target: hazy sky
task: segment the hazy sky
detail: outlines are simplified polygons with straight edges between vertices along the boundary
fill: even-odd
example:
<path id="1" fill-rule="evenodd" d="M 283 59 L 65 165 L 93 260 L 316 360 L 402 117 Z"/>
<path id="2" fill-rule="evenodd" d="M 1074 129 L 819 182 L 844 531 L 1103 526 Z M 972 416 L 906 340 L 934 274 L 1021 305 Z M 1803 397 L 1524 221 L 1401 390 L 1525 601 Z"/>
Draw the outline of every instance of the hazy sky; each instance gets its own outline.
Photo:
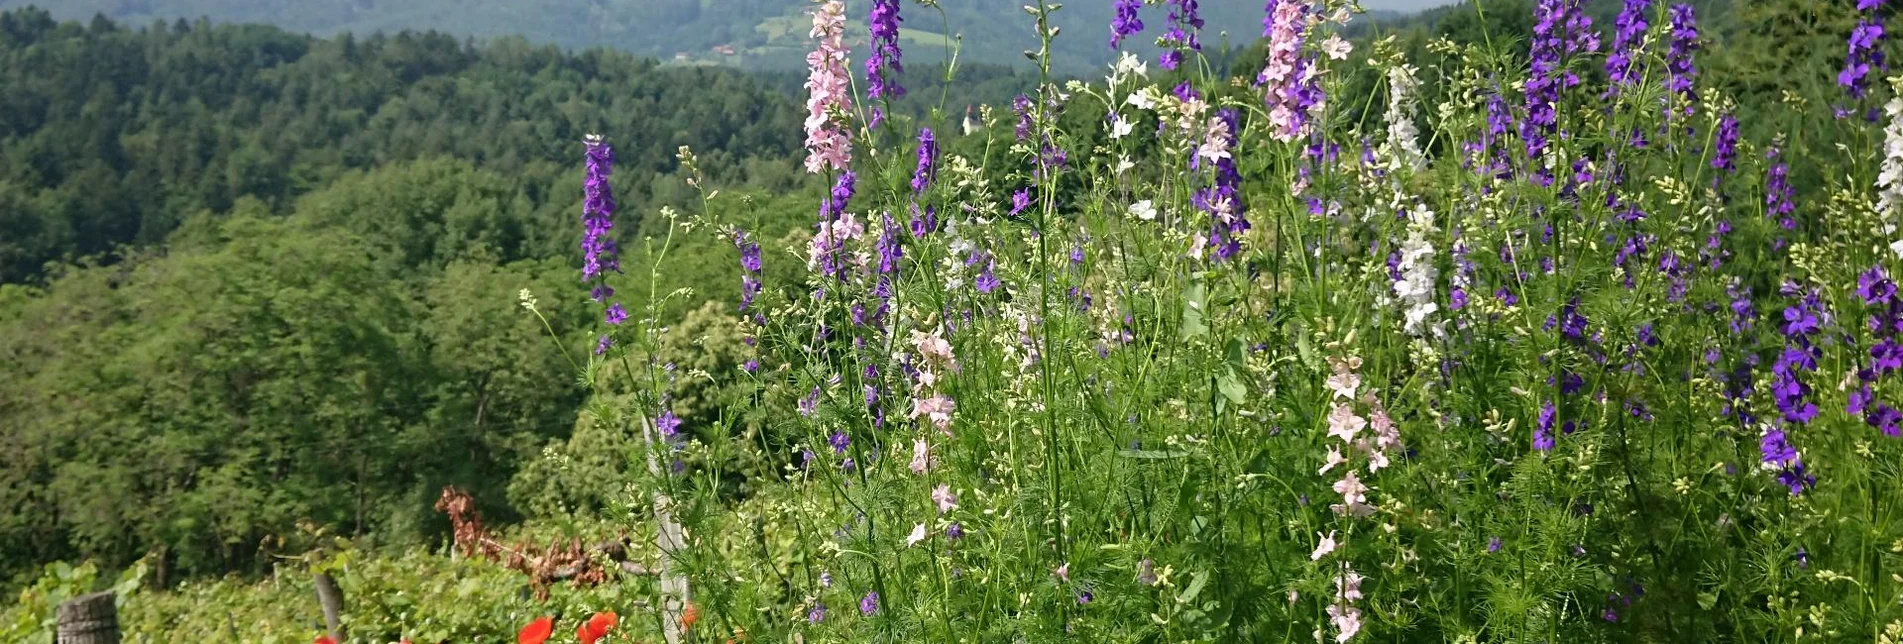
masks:
<path id="1" fill-rule="evenodd" d="M 1458 0 L 1362 0 L 1361 3 L 1364 8 L 1372 10 L 1395 10 L 1408 11 L 1419 10 L 1441 5 L 1452 4 Z"/>

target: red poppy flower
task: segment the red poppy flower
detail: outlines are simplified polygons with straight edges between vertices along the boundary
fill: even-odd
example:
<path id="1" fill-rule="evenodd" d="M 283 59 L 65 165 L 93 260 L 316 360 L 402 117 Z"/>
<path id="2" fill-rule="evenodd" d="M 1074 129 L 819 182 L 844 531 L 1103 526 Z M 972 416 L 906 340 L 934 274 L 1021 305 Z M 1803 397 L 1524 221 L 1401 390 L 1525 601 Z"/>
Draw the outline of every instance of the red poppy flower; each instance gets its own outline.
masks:
<path id="1" fill-rule="evenodd" d="M 618 624 L 618 616 L 612 611 L 604 611 L 595 614 L 577 629 L 577 636 L 582 644 L 593 644 L 607 635 L 608 631 Z"/>
<path id="2" fill-rule="evenodd" d="M 313 644 L 338 644 L 334 639 L 328 636 L 319 636 L 314 640 Z"/>
<path id="3" fill-rule="evenodd" d="M 699 611 L 697 605 L 689 601 L 686 606 L 681 619 L 683 630 L 690 630 L 699 618 Z"/>
<path id="4" fill-rule="evenodd" d="M 553 629 L 553 620 L 549 617 L 542 617 L 528 624 L 518 632 L 518 644 L 542 644 L 551 636 Z"/>

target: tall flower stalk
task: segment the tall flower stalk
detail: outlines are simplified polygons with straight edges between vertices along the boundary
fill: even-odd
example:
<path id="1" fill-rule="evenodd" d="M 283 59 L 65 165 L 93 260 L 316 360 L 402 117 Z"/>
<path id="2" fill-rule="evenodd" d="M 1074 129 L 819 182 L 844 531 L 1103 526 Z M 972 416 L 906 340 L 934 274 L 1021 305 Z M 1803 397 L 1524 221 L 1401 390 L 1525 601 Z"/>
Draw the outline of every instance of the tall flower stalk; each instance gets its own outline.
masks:
<path id="1" fill-rule="evenodd" d="M 870 100 L 887 102 L 905 95 L 905 88 L 899 83 L 898 76 L 903 73 L 902 52 L 899 43 L 900 17 L 900 0 L 873 0 L 867 21 L 872 41 L 871 51 L 866 60 L 867 95 Z M 876 128 L 885 118 L 883 103 L 874 108 L 869 126 Z"/>
<path id="2" fill-rule="evenodd" d="M 850 165 L 852 154 L 851 134 L 844 123 L 851 111 L 850 76 L 846 66 L 849 52 L 843 44 L 845 27 L 844 4 L 838 0 L 826 0 L 813 11 L 810 37 L 816 40 L 816 48 L 807 55 L 809 74 L 805 87 L 809 93 L 805 123 L 807 157 L 804 166 L 809 173 L 846 170 Z"/>

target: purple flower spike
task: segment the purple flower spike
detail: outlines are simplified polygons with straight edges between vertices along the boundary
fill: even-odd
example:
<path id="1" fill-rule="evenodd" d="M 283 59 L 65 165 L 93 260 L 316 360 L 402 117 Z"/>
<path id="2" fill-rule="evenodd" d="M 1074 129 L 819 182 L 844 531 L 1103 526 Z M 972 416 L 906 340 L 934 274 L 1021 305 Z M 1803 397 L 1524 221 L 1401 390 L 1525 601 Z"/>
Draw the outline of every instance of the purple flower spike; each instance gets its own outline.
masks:
<path id="1" fill-rule="evenodd" d="M 1124 38 L 1140 33 L 1145 27 L 1139 16 L 1139 10 L 1142 5 L 1142 0 L 1117 0 L 1115 7 L 1115 16 L 1111 24 L 1111 31 L 1110 48 L 1115 49 L 1120 48 L 1121 42 Z"/>

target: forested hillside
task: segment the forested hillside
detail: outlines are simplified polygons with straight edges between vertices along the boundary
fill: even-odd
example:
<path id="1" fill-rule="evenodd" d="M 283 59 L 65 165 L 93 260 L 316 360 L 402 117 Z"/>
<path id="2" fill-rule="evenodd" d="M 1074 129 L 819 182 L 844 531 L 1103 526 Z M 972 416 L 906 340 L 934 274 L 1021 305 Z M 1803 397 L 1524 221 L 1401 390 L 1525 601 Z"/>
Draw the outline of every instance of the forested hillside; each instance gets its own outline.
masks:
<path id="1" fill-rule="evenodd" d="M 0 8 L 41 5 L 63 19 L 84 20 L 98 14 L 134 25 L 203 17 L 219 22 L 269 24 L 318 35 L 392 33 L 408 29 L 432 29 L 462 37 L 489 38 L 514 35 L 575 50 L 601 46 L 672 61 L 681 53 L 694 62 L 780 70 L 799 68 L 806 48 L 805 12 L 811 3 L 800 0 L 318 0 L 0 0 Z M 1038 45 L 1021 0 L 941 0 L 944 14 L 916 5 L 903 13 L 908 61 L 942 63 L 947 35 L 963 37 L 961 61 L 1030 66 L 1021 53 Z M 1059 41 L 1054 64 L 1061 70 L 1081 74 L 1112 59 L 1107 27 L 1112 14 L 1109 2 L 1076 2 L 1057 13 L 1054 22 L 1072 36 Z M 1254 0 L 1202 2 L 1201 16 L 1211 24 L 1230 25 L 1229 42 L 1245 45 L 1260 36 L 1261 2 Z M 1161 5 L 1144 10 L 1143 18 L 1159 35 L 1168 15 Z M 865 54 L 864 15 L 855 16 L 861 27 L 854 43 L 855 59 Z M 1222 39 L 1214 32 L 1203 35 L 1211 47 L 1219 47 Z M 731 55 L 713 48 L 732 47 Z"/>
<path id="2" fill-rule="evenodd" d="M 24 589 L 0 617 L 0 637 L 48 642 L 54 601 L 115 573 L 129 631 L 155 639 L 302 642 L 340 631 L 314 616 L 312 574 L 335 575 L 349 591 L 348 628 L 374 641 L 492 641 L 558 623 L 560 637 L 604 607 L 626 612 L 616 643 L 696 628 L 690 641 L 1171 641 L 1202 640 L 1467 641 L 1771 641 L 1806 627 L 1844 641 L 1903 641 L 1903 545 L 1895 371 L 1903 369 L 1894 220 L 1903 214 L 1903 102 L 1885 82 L 1884 2 L 1487 0 L 1395 22 L 1353 17 L 1343 1 L 1289 1 L 1263 2 L 1206 2 L 1199 64 L 1165 71 L 1148 44 L 1181 0 L 1143 5 L 1146 27 L 1113 66 L 1105 42 L 1119 1 L 1075 2 L 1056 14 L 1047 78 L 1018 60 L 1039 42 L 1020 0 L 944 0 L 966 54 L 947 82 L 933 2 L 901 1 L 906 14 L 904 100 L 865 98 L 866 5 L 700 0 L 498 3 L 77 1 L 0 13 L 0 543 L 0 590 Z"/>
<path id="3" fill-rule="evenodd" d="M 504 487 L 553 438 L 566 438 L 582 397 L 568 366 L 539 339 L 545 329 L 519 316 L 517 290 L 534 286 L 556 333 L 569 337 L 586 295 L 561 276 L 573 263 L 581 180 L 569 170 L 584 131 L 626 132 L 616 174 L 631 255 L 643 253 L 639 233 L 665 224 L 645 219 L 692 201 L 675 156 L 690 143 L 705 176 L 760 196 L 753 209 L 769 230 L 790 231 L 807 213 L 798 167 L 797 81 L 722 68 L 672 66 L 605 48 L 572 53 L 510 37 L 478 47 L 436 32 L 316 38 L 264 26 L 177 22 L 132 29 L 106 20 L 61 23 L 42 10 L 0 14 L 0 258 L 0 447 L 15 455 L 0 465 L 0 580 L 47 559 L 84 554 L 124 562 L 155 548 L 181 573 L 255 569 L 301 521 L 403 543 L 441 529 L 429 503 L 447 482 L 475 488 L 497 518 L 515 516 Z M 967 67 L 976 79 L 946 96 L 928 65 L 905 77 L 920 91 L 894 106 L 894 113 L 927 116 L 940 101 L 1002 103 L 1035 80 L 1000 68 Z M 690 255 L 669 283 L 697 287 L 696 300 L 731 298 L 738 287 Z"/>
<path id="4" fill-rule="evenodd" d="M 576 54 L 508 39 L 479 49 L 434 33 L 320 40 L 268 27 L 177 23 L 132 30 L 106 22 L 58 23 L 39 10 L 0 12 L 0 283 L 0 320 L 0 445 L 9 455 L 0 466 L 0 576 L 46 558 L 89 552 L 121 561 L 159 545 L 181 571 L 246 570 L 271 550 L 259 538 L 292 533 L 299 520 L 403 538 L 430 530 L 432 496 L 446 482 L 489 488 L 496 503 L 511 473 L 550 437 L 566 435 L 581 394 L 563 362 L 539 340 L 543 327 L 517 315 L 516 290 L 535 286 L 558 334 L 569 332 L 577 293 L 566 276 L 581 188 L 567 164 L 587 130 L 630 132 L 619 169 L 631 227 L 683 192 L 671 175 L 678 146 L 693 143 L 705 172 L 777 193 L 795 192 L 789 155 L 797 146 L 792 101 L 732 70 L 662 67 L 630 55 L 599 50 Z"/>

